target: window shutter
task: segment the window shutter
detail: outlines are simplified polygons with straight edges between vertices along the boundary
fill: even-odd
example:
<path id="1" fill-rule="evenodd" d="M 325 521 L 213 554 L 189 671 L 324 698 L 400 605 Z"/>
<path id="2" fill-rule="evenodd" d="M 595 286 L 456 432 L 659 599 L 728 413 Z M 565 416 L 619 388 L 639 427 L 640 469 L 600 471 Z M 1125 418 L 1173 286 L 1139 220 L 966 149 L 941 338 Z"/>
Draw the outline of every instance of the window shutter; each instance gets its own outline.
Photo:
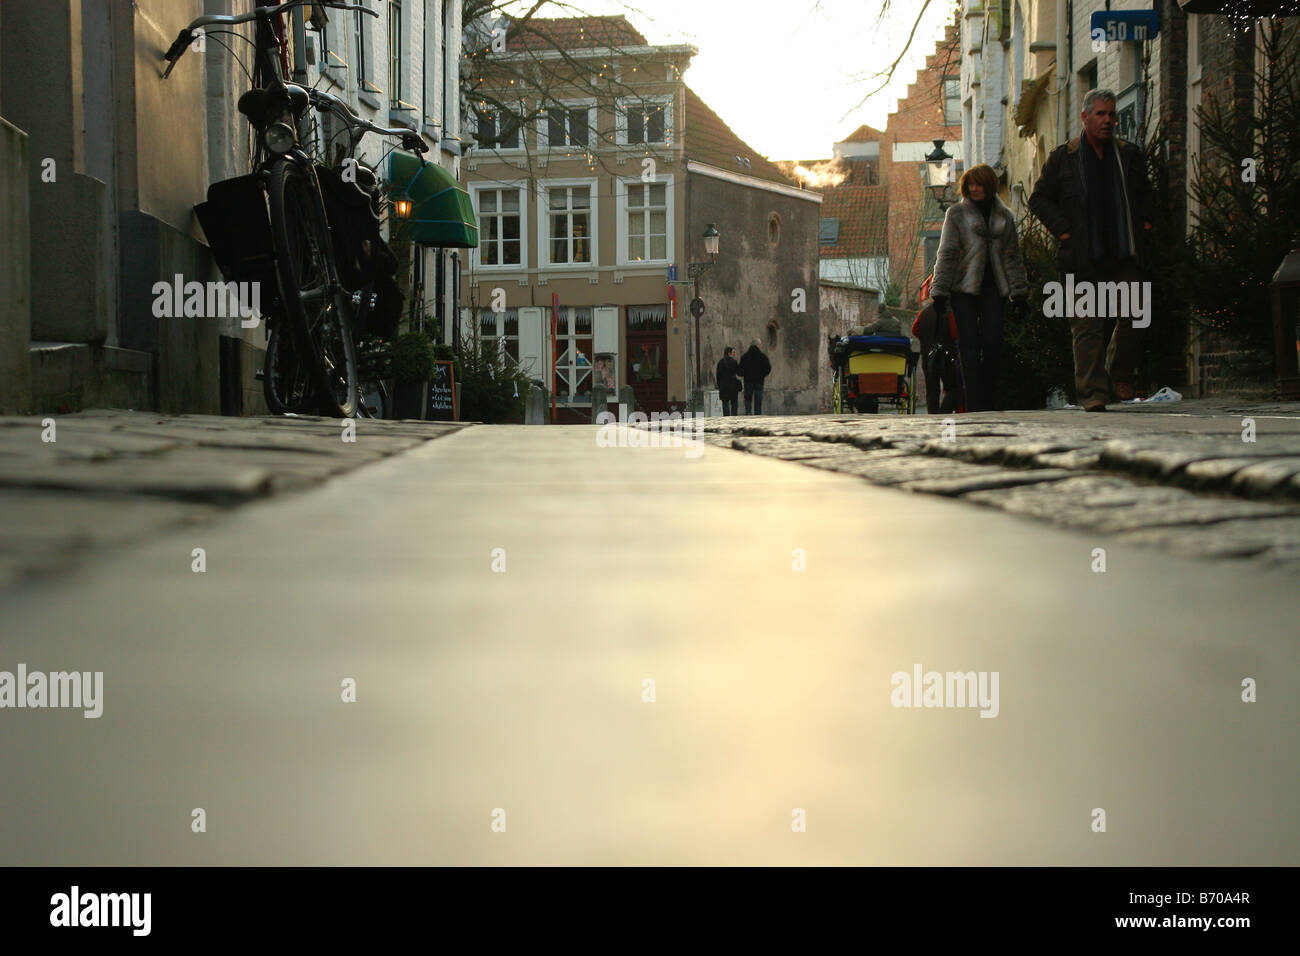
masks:
<path id="1" fill-rule="evenodd" d="M 545 343 L 544 326 L 544 310 L 539 307 L 523 307 L 518 310 L 519 332 L 519 361 L 521 369 L 530 377 L 546 381 L 545 370 L 548 364 L 543 361 L 543 351 Z"/>
<path id="2" fill-rule="evenodd" d="M 651 111 L 647 119 L 647 129 L 646 141 L 650 143 L 666 142 L 665 131 L 665 110 L 664 106 L 658 106 Z"/>
<path id="3" fill-rule="evenodd" d="M 598 306 L 593 309 L 593 352 L 597 354 L 608 353 L 618 354 L 619 348 L 618 306 Z"/>
<path id="4" fill-rule="evenodd" d="M 588 111 L 586 107 L 580 107 L 571 111 L 569 119 L 570 141 L 572 145 L 588 145 Z"/>

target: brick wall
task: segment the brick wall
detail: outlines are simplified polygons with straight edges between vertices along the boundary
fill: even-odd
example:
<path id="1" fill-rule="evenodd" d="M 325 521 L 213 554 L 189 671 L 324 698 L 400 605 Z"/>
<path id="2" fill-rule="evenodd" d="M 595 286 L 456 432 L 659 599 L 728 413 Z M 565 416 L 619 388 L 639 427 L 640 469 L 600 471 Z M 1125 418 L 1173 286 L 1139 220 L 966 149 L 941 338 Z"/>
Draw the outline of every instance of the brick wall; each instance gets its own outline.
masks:
<path id="1" fill-rule="evenodd" d="M 902 282 L 903 303 L 914 304 L 924 262 L 920 233 L 922 226 L 938 231 L 942 219 L 922 224 L 921 220 L 924 186 L 921 161 L 908 160 L 899 162 L 894 159 L 895 145 L 910 143 L 926 143 L 926 153 L 931 149 L 930 140 L 945 140 L 945 150 L 956 157 L 961 155 L 952 145 L 961 143 L 961 125 L 944 125 L 943 76 L 959 76 L 960 43 L 957 22 L 952 22 L 934 53 L 927 57 L 926 64 L 888 119 L 881 141 L 881 182 L 885 186 L 889 201 L 888 234 L 891 278 Z"/>

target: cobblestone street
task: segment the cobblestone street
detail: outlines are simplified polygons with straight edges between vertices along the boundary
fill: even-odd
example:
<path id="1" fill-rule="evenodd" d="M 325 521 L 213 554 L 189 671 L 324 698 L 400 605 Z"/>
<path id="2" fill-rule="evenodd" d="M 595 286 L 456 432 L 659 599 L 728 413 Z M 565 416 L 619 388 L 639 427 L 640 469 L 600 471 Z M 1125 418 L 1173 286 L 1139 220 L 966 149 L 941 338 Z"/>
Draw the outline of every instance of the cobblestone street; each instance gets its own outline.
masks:
<path id="1" fill-rule="evenodd" d="M 1113 534 L 1119 540 L 1152 546 L 1177 555 L 1249 559 L 1300 570 L 1300 405 L 1200 402 L 1115 408 L 1103 418 L 1071 411 L 990 413 L 956 416 L 947 441 L 940 416 L 817 416 L 798 418 L 713 418 L 704 421 L 704 440 L 712 444 L 862 477 L 873 483 L 912 492 L 945 495 L 1072 528 Z M 1247 418 L 1253 423 L 1253 441 L 1243 441 Z"/>

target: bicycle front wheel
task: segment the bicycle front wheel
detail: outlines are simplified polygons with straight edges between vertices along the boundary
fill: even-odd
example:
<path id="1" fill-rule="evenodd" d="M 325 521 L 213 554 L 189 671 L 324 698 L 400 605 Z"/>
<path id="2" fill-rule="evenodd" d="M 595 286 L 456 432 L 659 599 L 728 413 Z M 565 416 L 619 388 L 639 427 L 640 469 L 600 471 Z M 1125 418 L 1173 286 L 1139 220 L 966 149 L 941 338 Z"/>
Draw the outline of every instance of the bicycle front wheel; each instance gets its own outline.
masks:
<path id="1" fill-rule="evenodd" d="M 301 350 L 294 347 L 292 334 L 285 327 L 283 321 L 277 321 L 271 326 L 263 373 L 264 394 L 270 411 L 273 415 L 296 414 L 315 414 L 317 406 L 316 399 L 316 387 L 310 372 L 301 361 Z"/>
<path id="2" fill-rule="evenodd" d="M 331 238 L 314 173 L 292 160 L 280 160 L 270 170 L 269 203 L 277 275 L 284 309 L 294 330 L 295 345 L 316 386 L 318 403 L 322 413 L 340 418 L 354 416 L 357 406 L 357 364 L 351 328 L 351 313 L 349 297 L 333 279 Z"/>

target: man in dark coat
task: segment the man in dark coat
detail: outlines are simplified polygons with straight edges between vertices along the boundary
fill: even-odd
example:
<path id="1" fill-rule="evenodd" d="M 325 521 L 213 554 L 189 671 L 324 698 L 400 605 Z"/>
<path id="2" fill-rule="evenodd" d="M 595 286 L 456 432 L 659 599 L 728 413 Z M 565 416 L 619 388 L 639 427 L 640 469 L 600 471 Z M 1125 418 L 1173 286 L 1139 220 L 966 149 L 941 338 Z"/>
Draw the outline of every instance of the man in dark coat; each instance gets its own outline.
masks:
<path id="1" fill-rule="evenodd" d="M 1148 232 L 1151 228 L 1153 197 L 1141 149 L 1113 135 L 1116 121 L 1115 94 L 1109 90 L 1095 89 L 1084 95 L 1082 134 L 1051 152 L 1029 201 L 1030 210 L 1059 239 L 1058 264 L 1063 284 L 1071 274 L 1075 282 L 1137 282 L 1148 267 Z M 1088 411 L 1104 411 L 1107 401 L 1132 398 L 1135 370 L 1141 360 L 1141 328 L 1134 328 L 1133 316 L 1101 317 L 1071 317 L 1078 404 Z"/>
<path id="2" fill-rule="evenodd" d="M 724 416 L 735 416 L 737 412 L 737 399 L 741 389 L 741 384 L 738 378 L 740 371 L 740 366 L 735 356 L 735 348 L 731 346 L 726 346 L 723 357 L 718 363 L 716 369 L 716 380 L 719 391 L 719 396 L 722 402 Z"/>
<path id="3" fill-rule="evenodd" d="M 762 415 L 763 380 L 771 373 L 771 362 L 761 350 L 759 339 L 754 338 L 750 347 L 739 361 L 739 368 L 744 380 L 744 400 L 745 414 Z"/>

